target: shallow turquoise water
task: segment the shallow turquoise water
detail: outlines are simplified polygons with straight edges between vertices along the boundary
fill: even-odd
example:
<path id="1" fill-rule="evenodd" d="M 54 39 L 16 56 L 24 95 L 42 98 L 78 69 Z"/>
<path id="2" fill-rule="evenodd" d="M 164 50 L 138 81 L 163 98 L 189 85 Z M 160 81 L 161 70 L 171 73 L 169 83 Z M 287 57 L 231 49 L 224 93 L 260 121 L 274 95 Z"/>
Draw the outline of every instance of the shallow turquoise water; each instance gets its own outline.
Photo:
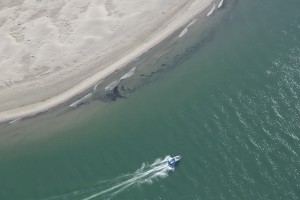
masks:
<path id="1" fill-rule="evenodd" d="M 210 34 L 211 39 L 204 43 L 173 69 L 161 74 L 157 79 L 116 102 L 105 104 L 94 102 L 69 113 L 49 114 L 1 128 L 0 145 L 0 199 L 82 199 L 90 197 L 94 199 L 247 199 L 300 199 L 300 164 L 299 160 L 300 146 L 300 100 L 300 2 L 296 0 L 283 1 L 279 0 L 239 0 L 230 12 Z M 161 161 L 155 159 L 180 153 L 184 158 L 173 173 L 166 173 L 158 166 L 150 165 Z M 192 29 L 190 37 L 197 38 L 197 31 Z"/>

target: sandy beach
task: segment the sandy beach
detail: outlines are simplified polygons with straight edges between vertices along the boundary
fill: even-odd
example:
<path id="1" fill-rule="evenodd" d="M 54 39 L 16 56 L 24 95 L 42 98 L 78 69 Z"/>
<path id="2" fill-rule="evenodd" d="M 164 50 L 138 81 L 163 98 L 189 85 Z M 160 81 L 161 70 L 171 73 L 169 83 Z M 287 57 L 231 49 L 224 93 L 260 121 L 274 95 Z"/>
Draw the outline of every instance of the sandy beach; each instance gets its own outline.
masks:
<path id="1" fill-rule="evenodd" d="M 128 1 L 116 0 L 89 0 L 83 1 L 77 0 L 53 1 L 47 0 L 39 1 L 23 0 L 11 1 L 5 0 L 0 2 L 0 71 L 0 123 L 38 114 L 63 103 L 75 96 L 80 94 L 117 70 L 121 68 L 159 43 L 184 25 L 188 23 L 197 15 L 213 4 L 213 0 L 132 0 Z"/>

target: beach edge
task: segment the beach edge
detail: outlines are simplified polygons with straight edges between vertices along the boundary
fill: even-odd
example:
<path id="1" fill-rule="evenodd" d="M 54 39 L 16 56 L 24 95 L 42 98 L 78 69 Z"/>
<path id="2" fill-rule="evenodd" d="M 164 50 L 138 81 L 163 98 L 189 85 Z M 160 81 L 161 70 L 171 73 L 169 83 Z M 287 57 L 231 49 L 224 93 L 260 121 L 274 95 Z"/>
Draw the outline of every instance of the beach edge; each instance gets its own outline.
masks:
<path id="1" fill-rule="evenodd" d="M 32 104 L 3 111 L 0 112 L 0 123 L 3 123 L 22 118 L 35 116 L 36 115 L 45 112 L 62 104 L 68 101 L 74 97 L 83 93 L 95 85 L 100 81 L 112 74 L 117 70 L 121 69 L 131 62 L 145 53 L 150 49 L 156 46 L 162 42 L 175 32 L 190 22 L 194 18 L 198 15 L 205 11 L 207 8 L 213 4 L 213 0 L 208 3 L 204 4 L 194 1 L 186 8 L 182 8 L 181 12 L 174 17 L 172 23 L 151 37 L 151 39 L 145 42 L 140 44 L 137 49 L 133 50 L 131 53 L 115 62 L 111 65 L 101 70 L 96 73 L 73 87 L 58 95 L 52 97 L 45 100 L 36 102 Z M 182 12 L 187 13 L 185 16 L 179 16 Z M 194 8 L 198 5 L 197 9 Z"/>

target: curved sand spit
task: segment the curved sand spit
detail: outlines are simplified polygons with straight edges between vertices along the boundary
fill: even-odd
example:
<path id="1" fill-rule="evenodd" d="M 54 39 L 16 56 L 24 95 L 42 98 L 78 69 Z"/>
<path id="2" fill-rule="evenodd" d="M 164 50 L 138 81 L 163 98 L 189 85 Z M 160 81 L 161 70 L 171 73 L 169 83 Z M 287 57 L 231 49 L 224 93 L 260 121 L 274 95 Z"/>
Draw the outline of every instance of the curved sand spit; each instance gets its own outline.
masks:
<path id="1" fill-rule="evenodd" d="M 163 40 L 213 3 L 213 0 L 132 0 L 128 1 L 122 0 L 46 0 L 42 1 L 28 0 L 19 0 L 13 1 L 5 0 L 0 2 L 0 103 L 0 122 L 9 121 L 43 112 L 60 104 L 81 93 L 112 73 L 116 70 L 121 68 Z"/>

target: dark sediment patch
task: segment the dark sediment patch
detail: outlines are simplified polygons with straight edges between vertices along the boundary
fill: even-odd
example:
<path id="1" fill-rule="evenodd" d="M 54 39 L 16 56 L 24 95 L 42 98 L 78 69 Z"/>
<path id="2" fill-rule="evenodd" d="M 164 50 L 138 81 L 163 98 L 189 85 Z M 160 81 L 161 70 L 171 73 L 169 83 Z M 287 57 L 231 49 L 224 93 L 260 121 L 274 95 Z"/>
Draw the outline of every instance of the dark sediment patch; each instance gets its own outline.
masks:
<path id="1" fill-rule="evenodd" d="M 126 98 L 122 95 L 121 94 L 119 90 L 119 87 L 117 86 L 112 89 L 114 90 L 110 90 L 112 91 L 108 93 L 101 97 L 100 96 L 100 100 L 106 102 L 110 102 L 115 101 L 120 98 Z"/>
<path id="2" fill-rule="evenodd" d="M 140 65 L 141 66 L 146 65 L 143 63 L 148 63 L 153 70 L 151 71 L 143 70 L 138 70 L 135 75 L 131 77 L 121 81 L 118 86 L 108 93 L 106 92 L 101 92 L 96 95 L 98 96 L 96 99 L 106 102 L 111 102 L 128 96 L 135 91 L 143 87 L 148 84 L 161 78 L 169 71 L 175 68 L 183 63 L 196 53 L 202 50 L 209 43 L 213 40 L 217 31 L 219 30 L 217 26 L 213 28 L 209 28 L 208 30 L 202 30 L 201 29 L 202 33 L 199 37 L 198 42 L 194 43 L 179 52 L 172 52 L 172 47 L 178 40 L 178 33 L 174 33 L 171 39 L 164 44 L 164 48 L 169 49 L 160 55 L 153 53 L 158 48 L 163 48 L 161 47 L 157 47 L 149 50 L 147 53 L 154 54 L 155 61 L 152 61 L 144 57 L 146 54 L 141 56 L 134 61 L 129 64 L 130 68 L 137 67 L 137 69 L 141 69 Z M 201 13 L 200 17 L 205 17 L 202 19 L 206 19 L 205 13 Z M 228 17 L 222 18 L 222 22 L 228 21 Z M 225 2 L 227 3 L 222 6 L 228 6 L 229 3 Z M 203 23 L 203 21 L 199 20 L 199 23 Z M 236 3 L 236 0 L 231 1 Z M 221 22 L 216 22 L 219 24 Z"/>
<path id="3" fill-rule="evenodd" d="M 184 62 L 184 61 L 189 59 L 193 54 L 202 48 L 205 44 L 213 39 L 214 34 L 210 32 L 210 34 L 200 41 L 191 47 L 190 47 L 184 50 L 182 54 L 178 54 L 170 58 L 171 57 L 165 57 L 167 61 L 157 65 L 158 66 L 155 71 L 150 72 L 147 74 L 143 73 L 139 75 L 134 77 L 137 83 L 132 86 L 133 85 L 127 85 L 127 81 L 129 80 L 130 83 L 130 77 L 128 80 L 121 81 L 118 86 L 116 86 L 113 90 L 108 93 L 105 93 L 101 95 L 98 99 L 105 102 L 112 102 L 117 100 L 121 98 L 124 98 L 129 95 L 129 94 L 142 87 L 149 83 L 158 79 L 165 73 L 173 69 Z"/>

